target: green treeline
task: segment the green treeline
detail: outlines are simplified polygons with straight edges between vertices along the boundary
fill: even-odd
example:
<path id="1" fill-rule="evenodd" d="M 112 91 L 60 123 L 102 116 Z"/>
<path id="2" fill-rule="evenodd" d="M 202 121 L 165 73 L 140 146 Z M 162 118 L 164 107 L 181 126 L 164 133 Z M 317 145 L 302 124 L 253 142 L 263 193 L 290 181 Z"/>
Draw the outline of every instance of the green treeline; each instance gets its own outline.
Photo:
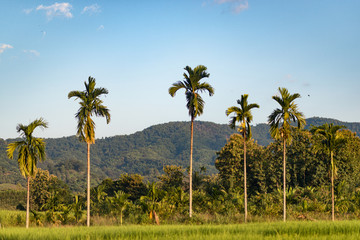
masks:
<path id="1" fill-rule="evenodd" d="M 215 167 L 219 174 L 208 174 L 206 167 L 198 168 L 193 172 L 193 210 L 195 215 L 192 219 L 188 219 L 188 173 L 186 169 L 178 165 L 165 165 L 161 174 L 154 175 L 156 182 L 147 182 L 141 174 L 122 174 L 115 178 L 105 178 L 91 189 L 91 214 L 96 225 L 104 221 L 111 224 L 130 223 L 148 223 L 155 222 L 156 217 L 161 223 L 184 222 L 195 222 L 199 223 L 214 222 L 243 222 L 244 203 L 243 172 L 243 145 L 242 136 L 238 134 L 233 134 L 216 154 Z M 315 142 L 320 139 L 307 130 L 294 131 L 292 142 L 287 149 L 287 172 L 286 176 L 287 184 L 287 209 L 289 219 L 330 219 L 331 211 L 330 162 L 328 153 L 314 149 Z M 248 208 L 250 221 L 262 218 L 280 219 L 282 212 L 282 141 L 275 141 L 266 146 L 262 146 L 252 139 L 247 145 L 247 164 Z M 83 191 L 77 194 L 72 193 L 67 185 L 47 171 L 40 170 L 36 177 L 31 183 L 31 209 L 35 210 L 32 215 L 32 224 L 85 224 L 85 195 Z M 343 146 L 334 152 L 334 160 L 336 168 L 335 175 L 335 215 L 341 219 L 351 219 L 360 217 L 360 138 L 353 132 L 349 130 L 341 130 L 341 134 L 344 140 Z"/>
<path id="2" fill-rule="evenodd" d="M 190 122 L 172 122 L 170 123 L 156 125 L 134 134 L 98 139 L 92 147 L 91 152 L 92 185 L 96 185 L 106 178 L 116 179 L 122 174 L 141 174 L 145 180 L 155 181 L 159 175 L 163 173 L 163 166 L 168 165 L 182 166 L 185 170 L 188 166 L 190 127 Z M 46 139 L 46 146 L 47 160 L 37 165 L 41 168 L 45 169 L 66 183 L 72 191 L 81 192 L 86 188 L 86 144 L 78 141 L 76 136 L 53 139 Z M 194 150 L 194 169 L 198 170 L 202 167 L 206 167 L 208 175 L 218 173 L 215 167 L 216 152 L 221 149 L 234 131 L 224 124 L 196 121 L 195 126 L 194 142 L 196 146 Z M 6 155 L 6 146 L 12 139 L 4 140 L 0 139 L 0 184 L 8 183 L 26 185 L 26 180 L 20 175 L 16 161 L 8 159 Z M 272 141 L 267 124 L 259 124 L 252 127 L 252 136 L 260 146 L 268 146 Z M 345 125 L 350 131 L 360 133 L 360 123 L 345 123 L 334 119 L 318 118 L 308 118 L 306 129 L 313 125 L 317 126 L 326 123 Z"/>

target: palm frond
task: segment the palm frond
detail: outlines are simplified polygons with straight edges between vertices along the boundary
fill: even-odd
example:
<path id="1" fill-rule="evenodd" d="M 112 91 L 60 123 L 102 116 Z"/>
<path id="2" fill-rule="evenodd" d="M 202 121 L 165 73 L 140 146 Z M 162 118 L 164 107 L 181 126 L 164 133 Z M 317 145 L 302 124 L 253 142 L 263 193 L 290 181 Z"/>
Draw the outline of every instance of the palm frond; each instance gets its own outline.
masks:
<path id="1" fill-rule="evenodd" d="M 180 89 L 182 89 L 182 88 L 186 90 L 187 88 L 186 84 L 185 84 L 181 81 L 179 81 L 175 83 L 168 89 L 169 94 L 173 97 L 175 96 L 177 91 Z"/>

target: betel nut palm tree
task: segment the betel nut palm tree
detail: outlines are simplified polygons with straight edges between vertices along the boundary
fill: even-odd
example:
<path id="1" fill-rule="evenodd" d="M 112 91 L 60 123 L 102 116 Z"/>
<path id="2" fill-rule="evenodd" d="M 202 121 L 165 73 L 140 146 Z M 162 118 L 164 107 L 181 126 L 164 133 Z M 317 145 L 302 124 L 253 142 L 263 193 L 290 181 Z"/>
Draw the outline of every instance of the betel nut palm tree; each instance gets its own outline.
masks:
<path id="1" fill-rule="evenodd" d="M 27 178 L 27 196 L 26 219 L 26 228 L 30 227 L 29 226 L 29 208 L 30 186 L 30 179 L 36 175 L 37 171 L 37 162 L 45 160 L 46 155 L 45 152 L 45 141 L 41 138 L 33 137 L 33 133 L 36 128 L 41 128 L 43 129 L 48 127 L 48 123 L 44 119 L 40 118 L 35 120 L 28 125 L 18 124 L 16 128 L 18 133 L 21 135 L 21 140 L 13 142 L 8 144 L 7 151 L 7 155 L 10 159 L 14 159 L 14 153 L 18 148 L 17 158 L 20 171 L 23 176 Z"/>
<path id="2" fill-rule="evenodd" d="M 206 67 L 202 65 L 199 65 L 193 69 L 187 65 L 184 69 L 186 71 L 183 75 L 185 80 L 174 83 L 168 90 L 169 94 L 174 97 L 177 91 L 181 89 L 185 90 L 186 101 L 186 105 L 189 114 L 191 118 L 191 127 L 190 150 L 190 158 L 189 181 L 189 216 L 192 217 L 192 168 L 193 146 L 193 131 L 194 121 L 196 117 L 200 116 L 203 112 L 205 103 L 203 99 L 199 94 L 203 92 L 208 92 L 209 96 L 212 96 L 214 93 L 214 89 L 209 83 L 200 81 L 204 78 L 208 78 L 210 75 L 207 71 Z"/>
<path id="3" fill-rule="evenodd" d="M 88 82 L 84 82 L 85 86 L 85 91 L 73 91 L 69 92 L 68 97 L 69 99 L 73 97 L 80 100 L 80 106 L 75 116 L 78 121 L 77 128 L 77 135 L 81 141 L 85 141 L 87 145 L 87 226 L 90 227 L 90 145 L 95 143 L 95 124 L 92 118 L 93 115 L 103 117 L 105 117 L 107 124 L 110 122 L 110 111 L 107 107 L 103 105 L 103 101 L 99 98 L 102 95 L 108 94 L 108 90 L 104 88 L 95 88 L 96 83 L 94 78 L 90 77 L 88 78 Z"/>
<path id="4" fill-rule="evenodd" d="M 247 222 L 247 214 L 248 216 L 247 207 L 247 188 L 246 157 L 246 141 L 251 138 L 251 126 L 250 124 L 253 119 L 252 112 L 251 114 L 251 109 L 255 108 L 259 108 L 259 105 L 254 103 L 248 105 L 248 94 L 243 94 L 245 95 L 241 95 L 241 99 L 236 101 L 241 107 L 234 106 L 230 107 L 226 110 L 226 115 L 228 116 L 233 113 L 236 114 L 231 117 L 229 124 L 231 128 L 236 129 L 236 122 L 240 123 L 239 127 L 239 131 L 243 136 L 244 154 L 243 158 L 244 164 L 244 221 Z"/>
<path id="5" fill-rule="evenodd" d="M 334 152 L 343 144 L 344 140 L 341 135 L 339 130 L 343 128 L 345 128 L 345 126 L 329 124 L 325 123 L 325 124 L 315 127 L 314 125 L 311 129 L 312 133 L 321 137 L 320 142 L 315 142 L 314 147 L 316 152 L 320 150 L 321 149 L 323 149 L 328 152 L 330 156 L 331 170 L 331 189 L 332 209 L 332 221 L 336 220 L 335 219 L 335 207 L 334 184 L 334 178 L 335 166 L 333 156 L 334 158 Z"/>
<path id="6" fill-rule="evenodd" d="M 290 143 L 292 138 L 291 134 L 293 130 L 303 128 L 306 123 L 303 113 L 299 111 L 296 103 L 294 102 L 296 99 L 301 97 L 299 93 L 292 94 L 285 88 L 278 88 L 280 96 L 275 96 L 271 97 L 280 105 L 280 108 L 276 108 L 268 117 L 268 122 L 270 126 L 270 132 L 271 136 L 275 139 L 282 140 L 283 146 L 283 220 L 286 221 L 286 142 Z M 292 123 L 296 125 L 296 128 Z"/>

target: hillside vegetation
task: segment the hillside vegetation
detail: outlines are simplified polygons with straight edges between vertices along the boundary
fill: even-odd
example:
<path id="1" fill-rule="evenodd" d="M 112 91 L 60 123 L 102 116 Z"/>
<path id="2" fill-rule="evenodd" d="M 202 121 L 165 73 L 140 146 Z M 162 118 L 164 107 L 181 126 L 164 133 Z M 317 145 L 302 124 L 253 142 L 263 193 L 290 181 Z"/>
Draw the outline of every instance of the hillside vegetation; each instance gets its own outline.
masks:
<path id="1" fill-rule="evenodd" d="M 93 184 L 97 184 L 106 178 L 118 179 L 121 174 L 128 173 L 140 173 L 146 180 L 153 181 L 163 172 L 163 167 L 167 165 L 174 165 L 181 166 L 186 169 L 188 165 L 189 154 L 190 122 L 171 122 L 153 126 L 130 135 L 124 135 L 98 139 L 91 149 L 91 172 Z M 83 191 L 86 183 L 86 145 L 73 136 L 54 139 L 46 139 L 47 160 L 38 166 L 47 170 L 61 179 L 74 191 Z M 218 124 L 207 122 L 196 121 L 195 125 L 194 148 L 194 169 L 198 170 L 202 167 L 207 168 L 207 174 L 217 173 L 215 166 L 216 152 L 221 149 L 234 131 L 225 124 Z M 4 140 L 0 139 L 0 184 L 7 183 L 25 185 L 25 180 L 19 173 L 17 162 L 6 157 L 6 146 L 12 139 Z M 331 123 L 345 125 L 350 130 L 358 134 L 360 129 L 360 123 L 347 123 L 332 119 L 322 118 L 309 118 L 307 122 L 307 128 L 325 123 Z M 252 128 L 253 132 L 253 138 L 261 145 L 265 146 L 272 142 L 267 124 L 258 124 Z"/>

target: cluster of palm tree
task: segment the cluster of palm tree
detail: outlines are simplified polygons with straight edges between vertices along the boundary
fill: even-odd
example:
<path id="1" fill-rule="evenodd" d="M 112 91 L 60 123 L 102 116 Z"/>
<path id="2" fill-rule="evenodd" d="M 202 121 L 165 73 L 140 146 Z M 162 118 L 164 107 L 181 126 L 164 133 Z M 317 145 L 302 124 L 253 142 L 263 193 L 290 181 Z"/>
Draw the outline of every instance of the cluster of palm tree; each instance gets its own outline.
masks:
<path id="1" fill-rule="evenodd" d="M 75 116 L 78 120 L 77 131 L 77 135 L 81 141 L 85 141 L 87 145 L 87 226 L 90 226 L 90 146 L 95 143 L 95 124 L 92 118 L 93 115 L 98 116 L 105 117 L 108 124 L 111 118 L 109 109 L 103 105 L 103 102 L 100 98 L 101 95 L 108 94 L 108 90 L 104 88 L 95 88 L 96 83 L 95 78 L 89 77 L 88 82 L 84 82 L 85 86 L 85 91 L 72 91 L 68 93 L 68 98 L 74 97 L 80 100 L 80 106 Z M 14 155 L 14 151 L 19 147 L 18 160 L 19 167 L 23 176 L 28 177 L 28 183 L 27 187 L 28 193 L 27 200 L 26 229 L 29 225 L 29 187 L 30 178 L 36 176 L 36 167 L 38 160 L 40 161 L 45 160 L 45 141 L 41 138 L 37 138 L 32 135 L 36 127 L 46 128 L 47 124 L 44 119 L 40 118 L 27 125 L 18 124 L 17 131 L 22 135 L 22 140 L 14 142 L 9 144 L 7 151 L 9 159 L 12 159 Z"/>
<path id="2" fill-rule="evenodd" d="M 95 88 L 96 83 L 94 78 L 89 77 L 88 82 L 84 82 L 85 86 L 85 91 L 73 91 L 69 92 L 68 97 L 78 99 L 80 106 L 75 115 L 78 122 L 76 135 L 87 144 L 87 226 L 90 226 L 90 146 L 95 143 L 95 124 L 92 118 L 94 116 L 105 117 L 108 124 L 111 118 L 109 109 L 105 106 L 100 98 L 103 95 L 108 94 L 108 90 L 104 88 Z M 189 216 L 192 217 L 193 210 L 192 205 L 193 179 L 192 175 L 193 171 L 193 137 L 194 123 L 195 119 L 203 113 L 205 103 L 200 93 L 207 92 L 211 97 L 214 93 L 214 89 L 208 82 L 201 82 L 205 78 L 210 78 L 206 66 L 200 65 L 193 69 L 187 65 L 183 70 L 187 71 L 183 74 L 184 80 L 176 82 L 168 89 L 169 94 L 174 97 L 179 89 L 185 89 L 186 104 L 191 120 L 191 125 L 189 177 Z M 283 146 L 283 217 L 286 222 L 286 145 L 291 143 L 291 132 L 296 128 L 303 128 L 305 124 L 305 119 L 303 114 L 298 110 L 298 106 L 294 101 L 301 96 L 297 93 L 291 95 L 286 88 L 279 88 L 279 96 L 272 97 L 280 106 L 271 113 L 268 118 L 271 136 L 275 139 L 282 140 Z M 45 143 L 43 139 L 34 137 L 33 132 L 37 127 L 44 128 L 48 126 L 44 119 L 40 118 L 26 126 L 21 124 L 17 125 L 17 130 L 21 135 L 22 139 L 9 144 L 7 149 L 8 157 L 13 159 L 15 150 L 18 149 L 18 163 L 22 175 L 28 179 L 27 190 L 28 190 L 27 203 L 26 227 L 29 227 L 29 184 L 31 177 L 35 176 L 37 170 L 36 166 L 37 162 L 45 159 Z M 253 119 L 251 111 L 254 108 L 259 108 L 259 104 L 248 104 L 248 95 L 244 94 L 237 102 L 241 107 L 231 106 L 226 111 L 226 115 L 235 114 L 230 120 L 230 127 L 236 128 L 236 122 L 239 122 L 238 130 L 242 134 L 244 150 L 244 199 L 245 223 L 247 220 L 248 215 L 247 204 L 246 151 L 246 144 L 251 138 L 251 123 Z M 334 172 L 333 154 L 336 147 L 338 147 L 341 141 L 337 133 L 343 126 L 324 125 L 319 127 L 313 127 L 312 132 L 319 135 L 324 136 L 319 147 L 325 147 L 329 152 L 331 158 L 332 208 L 332 218 L 334 221 L 334 188 L 333 184 Z M 128 195 L 122 192 L 117 192 L 114 197 L 110 199 L 118 211 L 122 214 Z M 154 209 L 151 214 L 156 214 Z M 151 196 L 149 199 L 151 203 Z"/>
<path id="3" fill-rule="evenodd" d="M 283 220 L 286 221 L 286 143 L 290 144 L 292 139 L 292 132 L 295 128 L 302 129 L 306 124 L 304 115 L 299 110 L 295 100 L 301 97 L 299 93 L 292 94 L 285 88 L 278 88 L 280 96 L 273 96 L 272 99 L 276 101 L 280 106 L 271 113 L 268 118 L 268 122 L 270 126 L 270 133 L 273 138 L 282 140 L 283 144 Z M 198 93 L 208 92 L 211 97 L 215 92 L 212 86 L 205 82 L 200 82 L 204 78 L 208 78 L 210 74 L 206 72 L 207 67 L 200 65 L 193 69 L 188 66 L 184 68 L 187 73 L 184 73 L 184 81 L 179 81 L 173 84 L 169 89 L 169 94 L 173 97 L 179 89 L 184 89 L 187 103 L 186 106 L 188 108 L 191 119 L 190 159 L 189 182 L 189 192 L 190 196 L 189 207 L 189 216 L 192 217 L 192 166 L 193 144 L 193 126 L 195 118 L 203 113 L 204 101 Z M 230 127 L 235 128 L 236 122 L 240 122 L 238 130 L 242 134 L 244 143 L 244 211 L 245 223 L 247 220 L 248 213 L 247 209 L 246 158 L 246 143 L 251 137 L 251 128 L 250 124 L 253 118 L 251 113 L 251 109 L 260 107 L 255 103 L 251 104 L 247 103 L 248 95 L 244 94 L 237 102 L 241 107 L 231 106 L 226 111 L 226 115 L 235 114 L 230 121 Z M 343 126 L 324 125 L 319 127 L 313 127 L 311 131 L 324 137 L 321 146 L 329 150 L 331 158 L 331 169 L 332 175 L 331 179 L 332 185 L 332 220 L 334 220 L 334 191 L 333 176 L 334 170 L 333 157 L 334 149 L 342 141 L 334 139 L 340 139 L 338 132 Z"/>

